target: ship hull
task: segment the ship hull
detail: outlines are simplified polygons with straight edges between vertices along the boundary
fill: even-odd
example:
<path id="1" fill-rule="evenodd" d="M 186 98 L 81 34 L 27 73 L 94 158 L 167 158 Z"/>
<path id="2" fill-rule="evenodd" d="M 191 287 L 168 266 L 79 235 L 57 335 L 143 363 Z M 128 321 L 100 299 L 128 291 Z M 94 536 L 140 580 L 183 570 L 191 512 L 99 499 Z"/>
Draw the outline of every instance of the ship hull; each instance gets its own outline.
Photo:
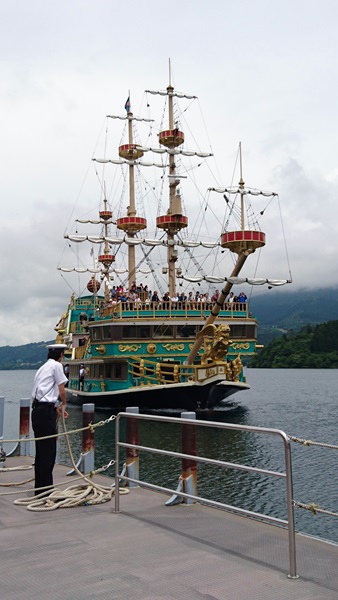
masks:
<path id="1" fill-rule="evenodd" d="M 166 385 L 145 386 L 112 392 L 92 392 L 67 390 L 67 399 L 70 404 L 81 406 L 88 403 L 93 403 L 95 408 L 110 409 L 120 411 L 132 406 L 152 410 L 190 410 L 211 409 L 221 405 L 231 396 L 236 393 L 251 388 L 246 383 L 238 382 L 223 381 L 220 383 L 210 382 L 203 384 L 198 384 L 190 382 Z"/>

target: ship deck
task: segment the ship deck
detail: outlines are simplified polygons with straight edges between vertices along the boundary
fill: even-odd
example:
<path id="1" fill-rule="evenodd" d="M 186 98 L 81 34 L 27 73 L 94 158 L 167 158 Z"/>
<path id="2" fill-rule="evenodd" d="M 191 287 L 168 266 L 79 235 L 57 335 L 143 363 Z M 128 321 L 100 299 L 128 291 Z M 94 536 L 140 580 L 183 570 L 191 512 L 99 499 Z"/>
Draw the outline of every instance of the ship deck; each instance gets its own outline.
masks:
<path id="1" fill-rule="evenodd" d="M 171 600 L 184 598 L 188 600 L 256 600 L 336 600 L 338 593 L 338 546 L 297 534 L 296 543 L 299 579 L 289 579 L 288 538 L 285 529 L 200 505 L 165 507 L 166 496 L 139 488 L 131 489 L 129 494 L 120 497 L 120 513 L 114 514 L 114 500 L 104 504 L 42 512 L 32 512 L 21 506 L 14 505 L 14 498 L 30 496 L 33 482 L 21 486 L 19 495 L 0 495 L 1 521 L 1 582 L 2 596 L 8 600 L 49 597 L 62 600 L 113 599 L 136 598 L 140 600 Z M 32 471 L 10 471 L 3 474 L 0 469 L 2 483 L 23 481 L 33 476 Z M 5 467 L 32 464 L 32 457 L 13 457 L 6 461 Z M 56 465 L 54 472 L 54 484 L 64 480 L 69 467 Z M 97 475 L 95 481 L 109 486 L 113 480 Z M 2 493 L 17 489 L 1 487 Z M 68 477 L 68 486 L 73 484 L 72 477 Z"/>

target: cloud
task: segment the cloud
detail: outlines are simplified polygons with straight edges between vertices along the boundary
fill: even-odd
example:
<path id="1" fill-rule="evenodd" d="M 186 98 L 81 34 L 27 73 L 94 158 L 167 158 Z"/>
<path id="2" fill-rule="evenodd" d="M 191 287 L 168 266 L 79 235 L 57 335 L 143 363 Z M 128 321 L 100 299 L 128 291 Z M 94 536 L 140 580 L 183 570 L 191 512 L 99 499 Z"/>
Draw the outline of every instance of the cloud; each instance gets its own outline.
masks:
<path id="1" fill-rule="evenodd" d="M 280 278 L 288 276 L 290 262 L 295 288 L 336 285 L 337 226 L 337 142 L 334 124 L 337 119 L 337 65 L 338 41 L 335 30 L 338 13 L 338 3 L 328 2 L 323 11 L 314 3 L 295 3 L 290 0 L 231 3 L 217 0 L 211 6 L 198 0 L 194 4 L 171 1 L 172 21 L 165 24 L 156 0 L 149 0 L 146 7 L 132 0 L 126 9 L 119 2 L 79 0 L 51 3 L 35 0 L 25 3 L 14 3 L 1 6 L 2 34 L 0 44 L 2 75 L 0 83 L 1 171 L 0 263 L 3 293 L 0 308 L 0 346 L 53 338 L 53 329 L 75 285 L 77 293 L 87 284 L 85 278 L 63 278 L 56 269 L 61 259 L 67 267 L 75 256 L 61 238 L 73 216 L 97 215 L 99 178 L 88 183 L 87 177 L 100 135 L 104 140 L 106 114 L 121 114 L 130 89 L 135 114 L 152 115 L 158 100 L 153 97 L 148 108 L 144 89 L 164 89 L 169 80 L 168 61 L 170 53 L 172 82 L 178 90 L 198 95 L 200 104 L 192 103 L 183 115 L 192 126 L 191 136 L 182 115 L 182 123 L 189 149 L 198 142 L 202 150 L 212 149 L 217 159 L 216 165 L 205 171 L 199 191 L 182 179 L 182 194 L 189 218 L 190 235 L 218 238 L 226 210 L 224 198 L 213 198 L 203 220 L 197 219 L 197 209 L 203 206 L 207 186 L 238 183 L 237 142 L 242 141 L 244 179 L 248 186 L 280 193 L 267 207 L 261 225 L 267 234 L 267 246 L 248 260 L 243 273 Z M 148 214 L 153 197 L 165 209 L 169 194 L 157 186 L 149 171 L 137 192 L 145 196 Z M 105 151 L 112 157 L 122 139 L 121 128 Z M 117 192 L 109 196 L 115 214 L 126 200 Z M 166 28 L 176 32 L 175 44 L 168 44 Z M 224 252 L 217 263 L 221 270 L 227 257 Z M 161 107 L 156 115 L 166 123 Z M 283 229 L 279 217 L 279 205 L 283 219 Z M 153 220 L 158 210 L 151 208 Z M 196 268 L 191 258 L 190 269 Z"/>

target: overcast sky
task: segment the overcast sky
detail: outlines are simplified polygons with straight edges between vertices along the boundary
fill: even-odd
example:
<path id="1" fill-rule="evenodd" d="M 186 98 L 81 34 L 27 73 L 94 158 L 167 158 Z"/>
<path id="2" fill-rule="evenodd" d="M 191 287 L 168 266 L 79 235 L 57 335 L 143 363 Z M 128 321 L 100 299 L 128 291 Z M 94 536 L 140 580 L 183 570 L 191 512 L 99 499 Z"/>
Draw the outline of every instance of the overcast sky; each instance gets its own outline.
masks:
<path id="1" fill-rule="evenodd" d="M 70 292 L 57 270 L 64 243 L 63 235 L 81 187 L 105 114 L 122 114 L 128 89 L 139 99 L 145 89 L 165 89 L 168 83 L 168 58 L 172 63 L 175 85 L 178 90 L 198 96 L 212 146 L 227 185 L 231 181 L 234 156 L 240 139 L 245 153 L 245 179 L 248 185 L 279 192 L 293 280 L 292 289 L 337 285 L 338 181 L 337 93 L 338 87 L 338 2 L 334 0 L 172 0 L 167 3 L 155 1 L 75 0 L 0 0 L 0 151 L 1 155 L 0 188 L 1 192 L 0 257 L 2 288 L 0 308 L 0 346 L 21 344 L 53 338 L 55 326 L 68 301 Z M 288 276 L 274 268 L 272 277 Z M 275 268 L 279 259 L 274 253 L 272 260 Z"/>

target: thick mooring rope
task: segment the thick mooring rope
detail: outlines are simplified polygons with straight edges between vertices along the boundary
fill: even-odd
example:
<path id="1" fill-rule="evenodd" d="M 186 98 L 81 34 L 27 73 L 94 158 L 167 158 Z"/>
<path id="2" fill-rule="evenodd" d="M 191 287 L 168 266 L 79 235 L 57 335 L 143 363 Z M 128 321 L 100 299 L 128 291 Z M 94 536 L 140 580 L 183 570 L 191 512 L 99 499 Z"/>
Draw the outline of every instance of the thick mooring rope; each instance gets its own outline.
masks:
<path id="1" fill-rule="evenodd" d="M 74 470 L 82 481 L 82 484 L 70 486 L 64 490 L 56 488 L 46 494 L 45 491 L 33 498 L 24 498 L 15 500 L 13 504 L 26 506 L 28 510 L 39 512 L 55 510 L 58 508 L 69 508 L 82 505 L 83 506 L 98 504 L 110 501 L 115 491 L 114 486 L 105 486 L 95 483 L 91 480 L 95 472 L 91 472 L 88 476 L 82 474 L 75 463 L 70 446 L 69 439 L 69 435 L 75 431 L 67 432 L 63 412 L 62 414 L 62 421 L 63 431 L 69 456 Z M 100 426 L 114 420 L 117 416 L 112 416 L 108 419 L 95 425 Z M 120 494 L 130 493 L 128 488 L 120 488 Z M 105 469 L 115 464 L 115 460 L 110 462 Z M 92 428 L 92 424 L 87 427 L 77 431 Z M 103 468 L 100 468 L 95 473 L 102 472 Z"/>

